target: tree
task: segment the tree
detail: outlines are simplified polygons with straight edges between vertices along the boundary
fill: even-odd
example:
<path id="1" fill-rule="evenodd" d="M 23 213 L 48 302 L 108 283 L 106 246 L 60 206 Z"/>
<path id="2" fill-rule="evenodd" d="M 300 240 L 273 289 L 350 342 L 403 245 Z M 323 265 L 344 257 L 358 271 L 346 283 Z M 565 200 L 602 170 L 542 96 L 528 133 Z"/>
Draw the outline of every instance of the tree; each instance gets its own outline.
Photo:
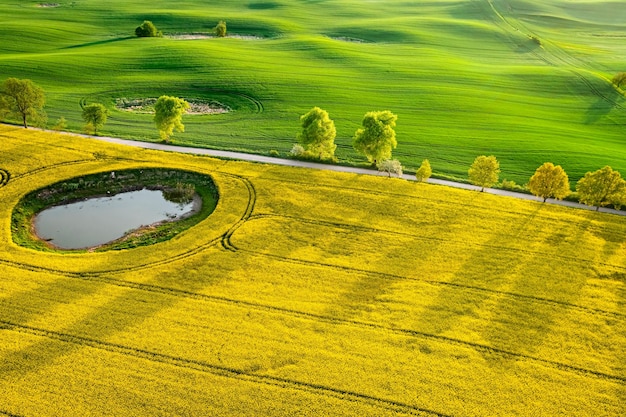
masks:
<path id="1" fill-rule="evenodd" d="M 626 84 L 626 72 L 619 72 L 614 76 L 612 80 L 613 84 L 619 88 L 624 84 Z"/>
<path id="2" fill-rule="evenodd" d="M 500 171 L 499 167 L 499 163 L 494 156 L 485 156 L 483 155 L 476 158 L 468 171 L 470 182 L 473 184 L 481 187 L 481 192 L 483 192 L 485 187 L 489 187 L 497 183 Z"/>
<path id="3" fill-rule="evenodd" d="M 399 177 L 402 177 L 403 172 L 401 163 L 397 160 L 393 160 L 387 159 L 379 162 L 377 166 L 379 171 L 388 173 L 389 178 L 393 172 L 395 174 Z"/>
<path id="4" fill-rule="evenodd" d="M 154 106 L 155 110 L 154 122 L 159 130 L 161 139 L 167 142 L 175 129 L 180 132 L 184 132 L 184 126 L 182 123 L 182 116 L 190 107 L 189 103 L 180 98 L 168 96 L 160 96 Z"/>
<path id="5" fill-rule="evenodd" d="M 594 172 L 587 172 L 584 177 L 579 180 L 576 185 L 576 190 L 579 197 L 579 201 L 585 204 L 597 207 L 596 210 L 603 206 L 611 204 L 618 206 L 622 206 L 625 192 L 626 184 L 618 171 L 614 171 L 611 167 L 607 166 Z"/>
<path id="6" fill-rule="evenodd" d="M 225 37 L 227 32 L 227 26 L 225 21 L 219 21 L 215 28 L 215 30 L 216 36 L 221 37 Z"/>
<path id="7" fill-rule="evenodd" d="M 137 37 L 161 37 L 163 32 L 158 31 L 155 25 L 151 21 L 145 20 L 142 24 L 135 29 L 135 33 Z"/>
<path id="8" fill-rule="evenodd" d="M 356 151 L 365 155 L 371 163 L 375 164 L 379 161 L 390 159 L 392 151 L 397 145 L 396 136 L 394 128 L 396 124 L 397 116 L 389 111 L 385 111 L 369 112 L 365 114 L 362 124 L 363 127 L 357 130 L 353 139 L 353 146 Z"/>
<path id="9" fill-rule="evenodd" d="M 333 159 L 336 146 L 334 142 L 336 134 L 336 129 L 333 120 L 330 119 L 327 112 L 318 107 L 314 107 L 308 112 L 300 117 L 300 121 L 302 126 L 302 132 L 297 135 L 298 142 L 305 147 L 307 152 L 320 159 Z"/>
<path id="10" fill-rule="evenodd" d="M 4 82 L 2 86 L 0 106 L 4 109 L 2 113 L 11 114 L 21 118 L 24 128 L 28 128 L 27 121 L 32 120 L 36 122 L 40 122 L 45 121 L 46 116 L 43 110 L 45 99 L 43 90 L 28 79 L 7 78 Z"/>
<path id="11" fill-rule="evenodd" d="M 566 197 L 570 194 L 570 186 L 567 174 L 565 172 L 561 166 L 555 166 L 552 162 L 547 162 L 538 168 L 528 183 L 528 188 L 533 195 L 543 198 L 544 203 L 548 198 L 553 197 L 560 200 Z"/>
<path id="12" fill-rule="evenodd" d="M 98 103 L 93 103 L 95 104 L 90 104 L 84 107 L 82 113 L 82 118 L 86 123 L 85 130 L 92 130 L 93 134 L 97 134 L 97 130 L 103 126 L 107 120 L 108 112 L 105 106 Z"/>
<path id="13" fill-rule="evenodd" d="M 66 129 L 67 127 L 67 119 L 66 121 L 65 117 L 61 116 L 57 121 L 55 125 L 51 128 L 54 130 L 58 131 L 62 131 Z"/>
<path id="14" fill-rule="evenodd" d="M 420 182 L 423 182 L 428 180 L 432 174 L 432 171 L 431 166 L 428 159 L 424 159 L 426 160 L 423 160 L 419 168 L 416 172 L 416 180 Z"/>

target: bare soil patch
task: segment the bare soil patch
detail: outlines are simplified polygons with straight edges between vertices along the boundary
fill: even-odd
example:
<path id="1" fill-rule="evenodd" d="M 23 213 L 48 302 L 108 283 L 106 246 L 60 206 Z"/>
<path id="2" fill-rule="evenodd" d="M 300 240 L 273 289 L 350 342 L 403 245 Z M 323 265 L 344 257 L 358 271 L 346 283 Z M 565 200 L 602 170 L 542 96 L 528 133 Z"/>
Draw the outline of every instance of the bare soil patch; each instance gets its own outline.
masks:
<path id="1" fill-rule="evenodd" d="M 203 100 L 191 99 L 186 101 L 190 104 L 190 108 L 186 114 L 191 115 L 222 114 L 230 112 L 231 108 L 224 104 L 214 100 Z M 123 111 L 147 114 L 154 114 L 154 105 L 158 98 L 144 98 L 136 99 L 118 98 L 116 101 L 116 108 Z"/>

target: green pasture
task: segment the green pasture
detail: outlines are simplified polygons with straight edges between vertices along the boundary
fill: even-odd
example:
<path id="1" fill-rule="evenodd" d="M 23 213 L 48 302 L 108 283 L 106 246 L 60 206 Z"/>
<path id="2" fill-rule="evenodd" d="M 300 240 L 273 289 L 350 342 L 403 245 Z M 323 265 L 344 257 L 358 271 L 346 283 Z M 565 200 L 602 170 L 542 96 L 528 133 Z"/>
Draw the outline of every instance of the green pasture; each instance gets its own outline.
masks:
<path id="1" fill-rule="evenodd" d="M 326 109 L 337 125 L 338 158 L 347 163 L 364 163 L 366 159 L 352 151 L 351 138 L 366 111 L 389 109 L 398 115 L 398 148 L 394 154 L 408 170 L 415 169 L 424 157 L 429 159 L 436 174 L 463 178 L 476 155 L 493 154 L 501 161 L 502 177 L 524 184 L 537 167 L 547 161 L 562 165 L 574 182 L 586 172 L 608 164 L 626 174 L 626 100 L 609 82 L 614 73 L 626 70 L 626 9 L 620 1 L 519 1 L 482 0 L 421 2 L 334 0 L 322 1 L 151 1 L 148 11 L 145 1 L 58 1 L 58 7 L 41 7 L 38 1 L 0 1 L 0 80 L 9 77 L 30 78 L 45 89 L 50 126 L 62 115 L 69 121 L 69 130 L 82 131 L 81 104 L 101 101 L 112 113 L 101 134 L 152 141 L 159 138 L 150 116 L 116 111 L 115 100 L 175 95 L 186 98 L 218 100 L 234 110 L 226 115 L 185 116 L 186 133 L 174 135 L 174 143 L 264 153 L 274 149 L 285 155 L 295 141 L 299 116 L 315 105 Z M 250 35 L 256 38 L 174 39 L 170 35 L 210 33 L 218 20 L 226 20 L 230 35 Z M 137 25 L 148 18 L 165 34 L 164 38 L 139 39 L 132 36 Z M 532 35 L 541 40 L 541 46 L 530 39 Z"/>

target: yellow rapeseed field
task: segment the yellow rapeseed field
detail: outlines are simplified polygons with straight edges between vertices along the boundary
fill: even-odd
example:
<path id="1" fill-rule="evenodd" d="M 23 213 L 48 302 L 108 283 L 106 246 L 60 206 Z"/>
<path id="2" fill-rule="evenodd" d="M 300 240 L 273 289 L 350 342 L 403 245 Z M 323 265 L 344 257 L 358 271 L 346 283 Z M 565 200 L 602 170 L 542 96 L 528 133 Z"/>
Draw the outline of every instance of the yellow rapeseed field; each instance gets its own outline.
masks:
<path id="1" fill-rule="evenodd" d="M 619 416 L 626 407 L 626 218 L 401 180 L 239 162 L 122 147 L 79 137 L 0 126 L 0 317 L 0 416 L 363 416 Z M 166 242 L 129 250 L 87 253 L 41 252 L 14 244 L 11 234 L 11 211 L 23 195 L 47 185 L 86 174 L 142 167 L 161 167 L 190 170 L 212 175 L 221 196 L 215 211 L 205 220 Z"/>

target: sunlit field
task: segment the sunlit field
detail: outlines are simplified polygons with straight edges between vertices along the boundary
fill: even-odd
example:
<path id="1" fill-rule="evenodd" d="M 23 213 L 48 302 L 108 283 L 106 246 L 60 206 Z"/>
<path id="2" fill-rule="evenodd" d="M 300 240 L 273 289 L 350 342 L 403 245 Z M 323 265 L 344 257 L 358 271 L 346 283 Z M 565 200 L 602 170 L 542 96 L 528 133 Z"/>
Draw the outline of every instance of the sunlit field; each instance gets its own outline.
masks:
<path id="1" fill-rule="evenodd" d="M 470 164 L 478 154 L 493 154 L 501 161 L 502 177 L 524 184 L 538 166 L 547 161 L 563 166 L 572 181 L 607 164 L 626 173 L 626 114 L 623 94 L 609 82 L 618 71 L 626 71 L 626 9 L 620 1 L 437 0 L 432 2 L 331 0 L 305 1 L 151 1 L 148 9 L 145 2 L 80 0 L 55 3 L 0 1 L 0 81 L 8 77 L 28 78 L 45 88 L 49 126 L 65 116 L 70 130 L 82 132 L 81 105 L 100 101 L 112 112 L 101 134 L 152 141 L 159 139 L 150 115 L 118 110 L 116 101 L 155 98 L 163 94 L 221 103 L 231 109 L 229 113 L 184 117 L 186 133 L 173 136 L 177 144 L 265 153 L 274 150 L 286 156 L 298 132 L 299 117 L 315 105 L 326 109 L 337 125 L 338 158 L 344 163 L 364 164 L 364 157 L 355 153 L 350 142 L 366 111 L 389 110 L 398 115 L 398 147 L 394 154 L 410 172 L 428 157 L 437 175 L 465 178 Z M 152 20 L 165 37 L 137 39 L 133 30 L 146 19 Z M 229 38 L 206 38 L 219 20 L 227 21 Z"/>
<path id="2" fill-rule="evenodd" d="M 0 126 L 0 393 L 0 414 L 15 416 L 225 415 L 459 416 L 615 416 L 623 414 L 626 401 L 626 218 L 408 181 L 221 160 L 115 146 L 87 139 Z M 211 175 L 221 196 L 212 215 L 169 241 L 133 249 L 98 253 L 43 252 L 13 244 L 10 214 L 22 195 L 59 181 L 98 172 L 149 167 L 180 169 Z"/>

